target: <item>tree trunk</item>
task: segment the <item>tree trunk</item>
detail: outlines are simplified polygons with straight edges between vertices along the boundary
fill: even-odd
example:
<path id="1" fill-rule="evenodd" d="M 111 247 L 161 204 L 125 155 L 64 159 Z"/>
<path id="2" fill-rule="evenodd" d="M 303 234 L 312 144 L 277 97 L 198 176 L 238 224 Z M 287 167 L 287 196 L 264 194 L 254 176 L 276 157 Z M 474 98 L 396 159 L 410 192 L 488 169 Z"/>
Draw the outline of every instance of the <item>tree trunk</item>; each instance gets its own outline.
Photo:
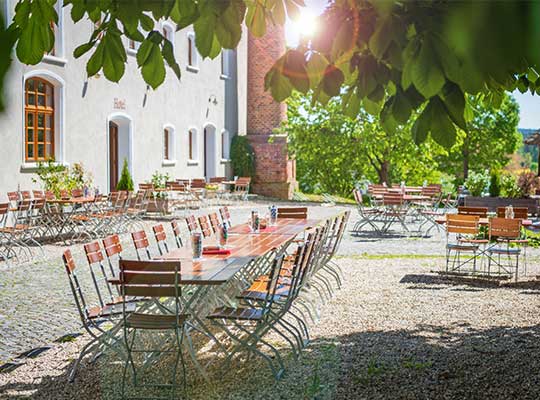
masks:
<path id="1" fill-rule="evenodd" d="M 463 176 L 464 180 L 468 178 L 469 166 L 469 154 L 468 149 L 464 148 L 462 153 L 463 155 Z"/>
<path id="2" fill-rule="evenodd" d="M 381 164 L 379 169 L 377 169 L 377 173 L 379 177 L 379 184 L 382 184 L 386 182 L 387 186 L 391 186 L 391 182 L 389 182 L 389 174 L 390 166 L 388 161 L 383 161 Z"/>

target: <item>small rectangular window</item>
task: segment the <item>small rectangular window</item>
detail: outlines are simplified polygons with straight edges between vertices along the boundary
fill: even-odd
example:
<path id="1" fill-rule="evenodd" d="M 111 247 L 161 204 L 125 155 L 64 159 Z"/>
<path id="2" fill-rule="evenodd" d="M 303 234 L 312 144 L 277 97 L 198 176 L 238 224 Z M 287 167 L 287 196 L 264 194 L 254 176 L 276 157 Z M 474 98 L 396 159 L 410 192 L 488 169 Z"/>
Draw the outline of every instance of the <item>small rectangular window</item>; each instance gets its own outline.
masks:
<path id="1" fill-rule="evenodd" d="M 168 129 L 165 128 L 164 131 L 164 150 L 163 159 L 165 160 L 169 160 L 169 133 Z"/>
<path id="2" fill-rule="evenodd" d="M 193 154 L 193 131 L 190 130 L 189 133 L 189 159 L 192 160 L 194 159 Z"/>

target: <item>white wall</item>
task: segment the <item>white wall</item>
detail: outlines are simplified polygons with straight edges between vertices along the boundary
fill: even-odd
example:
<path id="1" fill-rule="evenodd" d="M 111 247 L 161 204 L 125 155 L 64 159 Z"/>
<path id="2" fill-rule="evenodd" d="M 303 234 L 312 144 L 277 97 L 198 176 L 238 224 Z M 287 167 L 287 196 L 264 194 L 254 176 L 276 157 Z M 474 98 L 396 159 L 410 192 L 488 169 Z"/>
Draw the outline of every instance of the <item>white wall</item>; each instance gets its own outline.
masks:
<path id="1" fill-rule="evenodd" d="M 72 57 L 73 50 L 89 38 L 94 25 L 89 21 L 81 21 L 75 26 L 71 20 L 69 6 L 64 12 L 64 60 L 44 61 L 35 66 L 27 66 L 15 61 L 7 77 L 4 94 L 7 104 L 6 111 L 0 115 L 0 196 L 17 188 L 35 188 L 40 186 L 32 182 L 35 170 L 23 168 L 23 114 L 24 74 L 37 69 L 51 71 L 64 81 L 64 161 L 68 163 L 81 162 L 93 173 L 95 184 L 102 190 L 108 189 L 108 159 L 107 122 L 110 115 L 121 112 L 133 120 L 132 172 L 136 183 L 149 179 L 154 171 L 160 170 L 175 178 L 204 177 L 203 133 L 205 124 L 212 124 L 218 133 L 225 129 L 225 87 L 227 80 L 221 77 L 220 57 L 213 60 L 199 60 L 199 71 L 187 70 L 187 35 L 191 27 L 175 33 L 175 54 L 183 72 L 180 82 L 168 66 L 166 81 L 155 91 L 147 87 L 140 74 L 134 55 L 128 55 L 128 63 L 124 77 L 119 83 L 111 83 L 102 76 L 87 78 L 85 68 L 89 55 L 77 60 Z M 163 126 L 168 123 L 174 126 L 176 133 L 176 164 L 163 166 Z M 199 163 L 195 165 L 188 164 L 188 129 L 193 126 L 198 129 L 198 141 Z M 227 162 L 221 161 L 221 140 L 216 151 L 216 175 L 225 175 Z M 115 106 L 115 98 L 123 101 L 125 105 L 122 110 Z M 238 55 L 240 61 L 247 56 L 241 45 Z M 228 96 L 228 101 L 238 101 L 246 95 L 238 92 L 238 99 Z"/>

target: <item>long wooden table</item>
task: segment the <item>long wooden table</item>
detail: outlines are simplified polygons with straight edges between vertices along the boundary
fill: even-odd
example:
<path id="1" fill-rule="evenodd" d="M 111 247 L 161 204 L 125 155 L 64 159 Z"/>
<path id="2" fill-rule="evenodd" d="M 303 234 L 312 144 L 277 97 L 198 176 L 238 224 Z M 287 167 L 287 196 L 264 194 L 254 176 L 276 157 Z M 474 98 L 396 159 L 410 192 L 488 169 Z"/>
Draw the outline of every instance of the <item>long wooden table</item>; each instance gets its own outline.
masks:
<path id="1" fill-rule="evenodd" d="M 479 219 L 479 225 L 484 226 L 490 225 L 489 224 L 489 222 L 490 218 L 486 217 L 482 217 L 480 218 Z M 442 225 L 447 223 L 446 222 L 446 216 L 440 216 L 442 217 L 437 217 L 435 218 L 435 222 Z M 522 225 L 523 226 L 527 227 L 533 225 L 532 220 L 528 219 L 521 219 Z"/>
<path id="2" fill-rule="evenodd" d="M 193 261 L 192 248 L 189 246 L 172 250 L 168 253 L 156 258 L 163 260 L 177 260 L 181 261 L 181 282 L 184 283 L 204 285 L 219 285 L 225 283 L 234 277 L 235 274 L 245 266 L 255 259 L 264 255 L 273 249 L 279 248 L 295 237 L 289 234 L 275 234 L 269 235 L 247 234 L 230 236 L 226 248 L 230 250 L 230 254 L 203 254 L 202 259 Z"/>
<path id="3" fill-rule="evenodd" d="M 260 229 L 258 233 L 252 233 L 248 223 L 237 225 L 229 229 L 229 233 L 235 235 L 239 234 L 272 235 L 297 235 L 309 228 L 320 224 L 321 220 L 319 219 L 303 219 L 283 218 L 279 218 L 274 226 L 268 226 L 264 229 Z"/>

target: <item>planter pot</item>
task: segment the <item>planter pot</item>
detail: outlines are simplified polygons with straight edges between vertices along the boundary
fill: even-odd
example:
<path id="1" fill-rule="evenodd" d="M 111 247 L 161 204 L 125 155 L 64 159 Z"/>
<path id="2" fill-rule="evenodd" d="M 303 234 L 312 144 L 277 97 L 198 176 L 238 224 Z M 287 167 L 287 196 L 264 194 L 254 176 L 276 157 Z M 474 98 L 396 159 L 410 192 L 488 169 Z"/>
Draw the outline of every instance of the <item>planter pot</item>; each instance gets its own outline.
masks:
<path id="1" fill-rule="evenodd" d="M 466 196 L 464 199 L 464 205 L 474 207 L 487 207 L 489 211 L 496 212 L 498 207 L 506 207 L 510 205 L 514 207 L 526 207 L 529 209 L 529 213 L 538 214 L 539 208 L 539 199 L 531 198 L 515 198 L 493 197 L 486 197 Z"/>
<path id="2" fill-rule="evenodd" d="M 159 213 L 168 214 L 169 212 L 169 203 L 168 199 L 151 199 L 148 201 L 147 208 L 147 212 L 154 213 Z"/>

